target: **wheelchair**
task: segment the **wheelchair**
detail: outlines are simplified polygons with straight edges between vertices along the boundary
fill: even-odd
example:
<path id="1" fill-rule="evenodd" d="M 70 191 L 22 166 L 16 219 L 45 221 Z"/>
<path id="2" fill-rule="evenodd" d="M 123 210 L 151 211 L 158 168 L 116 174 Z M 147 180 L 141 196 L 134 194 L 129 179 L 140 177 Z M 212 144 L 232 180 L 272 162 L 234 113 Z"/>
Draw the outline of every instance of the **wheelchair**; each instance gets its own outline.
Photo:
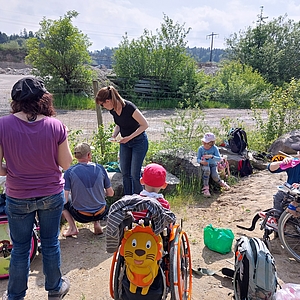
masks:
<path id="1" fill-rule="evenodd" d="M 10 237 L 8 221 L 7 215 L 3 211 L 0 215 L 0 279 L 5 279 L 9 277 L 9 270 L 10 258 L 13 245 Z M 38 252 L 41 252 L 41 249 L 39 235 L 39 228 L 38 221 L 36 218 L 32 234 L 31 242 L 30 257 L 30 262 L 33 261 Z M 5 194 L 0 194 L 0 207 L 5 201 Z"/>
<path id="2" fill-rule="evenodd" d="M 165 223 L 162 231 L 157 235 L 161 241 L 161 256 L 157 261 L 158 272 L 152 282 L 147 289 L 147 293 L 143 292 L 144 289 L 142 285 L 137 285 L 133 293 L 132 290 L 132 281 L 129 277 L 130 273 L 128 261 L 126 262 L 127 256 L 131 256 L 136 263 L 140 255 L 147 256 L 143 249 L 139 247 L 129 255 L 128 247 L 124 252 L 123 248 L 126 238 L 126 231 L 134 230 L 138 227 L 150 227 L 152 232 L 155 232 L 155 219 L 153 222 L 153 216 L 148 212 L 145 218 L 134 222 L 132 217 L 120 224 L 119 228 L 120 232 L 119 245 L 113 255 L 110 272 L 110 295 L 114 300 L 165 300 L 170 293 L 171 300 L 190 300 L 192 291 L 192 275 L 191 254 L 190 247 L 187 235 L 182 228 L 182 224 L 176 224 L 174 213 L 173 223 Z M 148 209 L 153 203 L 153 199 L 147 198 L 140 201 L 148 201 Z M 123 208 L 122 213 L 130 216 L 131 212 Z M 130 241 L 138 244 L 142 240 L 137 238 Z M 111 215 L 111 208 L 108 217 L 107 230 L 108 228 Z M 139 211 L 138 204 L 133 209 Z M 156 207 L 158 202 L 154 199 Z M 160 219 L 165 221 L 165 216 Z M 151 238 L 147 238 L 147 244 Z M 118 201 L 112 205 L 113 207 Z"/>

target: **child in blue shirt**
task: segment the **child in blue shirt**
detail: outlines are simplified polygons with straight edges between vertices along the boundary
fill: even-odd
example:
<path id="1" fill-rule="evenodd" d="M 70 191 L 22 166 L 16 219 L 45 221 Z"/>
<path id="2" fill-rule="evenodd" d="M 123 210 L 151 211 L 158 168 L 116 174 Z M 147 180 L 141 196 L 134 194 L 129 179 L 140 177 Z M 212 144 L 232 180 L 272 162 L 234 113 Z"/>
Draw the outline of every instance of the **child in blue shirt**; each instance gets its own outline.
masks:
<path id="1" fill-rule="evenodd" d="M 217 164 L 221 159 L 220 154 L 218 149 L 215 145 L 215 135 L 209 132 L 205 134 L 202 140 L 203 145 L 198 148 L 197 161 L 200 165 L 202 173 L 203 187 L 202 191 L 205 197 L 210 197 L 211 195 L 209 189 L 209 181 L 210 175 L 213 180 L 219 184 L 219 185 L 227 190 L 231 189 L 230 188 L 227 183 L 220 179 L 217 169 Z"/>

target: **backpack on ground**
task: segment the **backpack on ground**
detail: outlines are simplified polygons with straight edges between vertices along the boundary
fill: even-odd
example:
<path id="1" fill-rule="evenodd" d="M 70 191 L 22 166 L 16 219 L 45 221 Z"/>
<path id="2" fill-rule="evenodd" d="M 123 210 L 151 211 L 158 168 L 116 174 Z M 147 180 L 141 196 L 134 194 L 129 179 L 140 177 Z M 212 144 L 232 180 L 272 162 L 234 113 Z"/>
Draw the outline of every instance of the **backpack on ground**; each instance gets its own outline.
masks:
<path id="1" fill-rule="evenodd" d="M 234 296 L 234 300 L 256 300 L 260 299 L 267 300 L 271 300 L 277 289 L 278 283 L 276 268 L 274 258 L 266 246 L 264 242 L 257 238 L 250 238 L 243 236 L 237 240 L 235 247 L 235 267 L 233 280 Z"/>
<path id="2" fill-rule="evenodd" d="M 241 154 L 247 147 L 248 146 L 247 141 L 247 135 L 245 131 L 241 128 L 231 128 L 231 129 L 228 134 L 228 143 L 231 151 L 235 153 Z"/>
<path id="3" fill-rule="evenodd" d="M 251 175 L 253 172 L 253 168 L 251 164 L 249 159 L 247 158 L 243 159 L 238 162 L 238 173 L 240 177 L 243 177 Z"/>

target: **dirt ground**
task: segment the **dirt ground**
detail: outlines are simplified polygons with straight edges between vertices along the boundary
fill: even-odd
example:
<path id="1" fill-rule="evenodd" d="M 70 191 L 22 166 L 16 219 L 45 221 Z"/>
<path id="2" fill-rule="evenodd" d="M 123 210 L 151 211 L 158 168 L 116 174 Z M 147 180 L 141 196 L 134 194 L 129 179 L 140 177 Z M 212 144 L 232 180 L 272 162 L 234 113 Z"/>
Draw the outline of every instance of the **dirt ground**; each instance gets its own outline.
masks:
<path id="1" fill-rule="evenodd" d="M 203 228 L 211 223 L 214 227 L 223 227 L 232 229 L 236 238 L 243 235 L 263 237 L 258 225 L 254 232 L 247 232 L 237 228 L 236 224 L 250 225 L 252 218 L 257 211 L 271 207 L 272 196 L 277 186 L 286 180 L 284 174 L 271 174 L 267 171 L 259 171 L 250 176 L 239 181 L 230 191 L 226 191 L 195 204 L 173 209 L 178 219 L 183 219 L 183 229 L 187 232 L 191 246 L 192 266 L 196 269 L 200 267 L 218 271 L 214 276 L 193 276 L 192 300 L 199 300 L 232 299 L 232 284 L 230 279 L 222 275 L 220 271 L 222 267 L 231 268 L 234 260 L 233 251 L 225 255 L 219 254 L 210 250 L 204 246 L 203 237 Z M 109 275 L 112 255 L 105 252 L 105 236 L 95 236 L 92 231 L 93 227 L 89 224 L 80 228 L 77 238 L 65 238 L 61 236 L 62 273 L 70 278 L 71 288 L 64 300 L 106 300 L 111 299 L 109 292 Z M 272 237 L 271 244 L 276 263 L 278 275 L 281 283 L 298 283 L 300 268 L 300 264 L 289 258 L 280 245 L 279 240 Z M 29 278 L 28 293 L 25 299 L 47 299 L 47 295 L 44 289 L 44 279 L 42 269 L 42 258 L 39 254 L 31 265 L 31 270 Z M 0 280 L 0 292 L 5 291 L 7 284 L 7 280 Z"/>
<path id="2" fill-rule="evenodd" d="M 191 246 L 192 268 L 208 268 L 218 272 L 213 276 L 193 276 L 192 300 L 199 300 L 232 299 L 233 292 L 231 279 L 223 276 L 220 271 L 222 267 L 231 267 L 234 260 L 234 252 L 224 255 L 213 252 L 204 246 L 203 237 L 203 228 L 211 223 L 214 227 L 223 227 L 232 229 L 236 238 L 244 234 L 250 236 L 263 237 L 258 225 L 255 231 L 249 232 L 238 229 L 237 224 L 248 226 L 256 212 L 272 206 L 272 196 L 276 191 L 277 186 L 285 181 L 285 174 L 271 174 L 267 171 L 259 171 L 250 176 L 239 181 L 230 191 L 226 191 L 195 204 L 173 208 L 178 220 L 183 219 L 183 229 L 187 232 Z M 105 234 L 101 236 L 95 236 L 92 231 L 94 226 L 89 224 L 80 227 L 77 238 L 68 238 L 60 237 L 62 262 L 61 269 L 63 274 L 69 277 L 71 284 L 70 291 L 64 299 L 69 300 L 111 300 L 109 293 L 109 276 L 112 254 L 105 253 Z M 289 258 L 281 246 L 278 239 L 271 239 L 272 252 L 276 261 L 278 275 L 281 283 L 299 283 L 300 264 Z M 31 265 L 26 300 L 38 300 L 47 299 L 47 294 L 44 288 L 44 278 L 42 268 L 42 256 L 38 254 Z M 57 117 L 72 129 L 87 128 L 89 123 L 95 128 L 95 113 L 91 111 L 77 112 L 65 111 L 59 113 Z M 228 116 L 242 119 L 248 124 L 254 123 L 249 111 L 216 109 L 214 110 L 204 110 L 205 118 L 209 125 L 218 124 L 220 117 Z M 157 124 L 157 118 L 163 119 L 172 117 L 175 111 L 149 111 L 144 113 L 150 122 L 149 136 L 160 136 L 163 128 L 161 121 Z M 1 108 L 0 115 L 8 114 L 8 91 L 12 85 L 18 78 L 9 78 L 2 75 L 0 79 L 0 91 L 5 88 L 5 93 L 0 95 Z M 0 296 L 4 292 L 7 286 L 7 279 L 0 280 Z M 67 228 L 63 227 L 62 231 Z"/>

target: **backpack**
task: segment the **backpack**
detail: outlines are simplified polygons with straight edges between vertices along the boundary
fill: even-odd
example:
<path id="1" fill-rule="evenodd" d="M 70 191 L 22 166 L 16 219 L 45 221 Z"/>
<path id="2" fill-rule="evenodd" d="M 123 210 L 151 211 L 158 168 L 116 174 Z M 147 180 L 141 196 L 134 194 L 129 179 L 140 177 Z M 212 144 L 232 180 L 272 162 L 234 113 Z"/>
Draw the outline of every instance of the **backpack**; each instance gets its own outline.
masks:
<path id="1" fill-rule="evenodd" d="M 245 131 L 241 128 L 231 128 L 231 129 L 228 134 L 228 141 L 230 149 L 232 152 L 240 154 L 245 150 L 248 145 L 247 142 L 247 135 Z"/>
<path id="2" fill-rule="evenodd" d="M 267 300 L 271 300 L 277 289 L 278 281 L 274 257 L 272 255 L 266 246 L 264 242 L 257 238 L 250 238 L 243 236 L 237 239 L 235 247 L 235 267 L 233 279 L 234 297 L 235 300 L 256 300 L 260 299 Z"/>
<path id="3" fill-rule="evenodd" d="M 245 159 L 243 159 L 238 162 L 238 174 L 241 176 L 239 177 L 244 177 L 252 174 L 253 173 L 253 169 L 249 159 L 247 158 Z"/>

